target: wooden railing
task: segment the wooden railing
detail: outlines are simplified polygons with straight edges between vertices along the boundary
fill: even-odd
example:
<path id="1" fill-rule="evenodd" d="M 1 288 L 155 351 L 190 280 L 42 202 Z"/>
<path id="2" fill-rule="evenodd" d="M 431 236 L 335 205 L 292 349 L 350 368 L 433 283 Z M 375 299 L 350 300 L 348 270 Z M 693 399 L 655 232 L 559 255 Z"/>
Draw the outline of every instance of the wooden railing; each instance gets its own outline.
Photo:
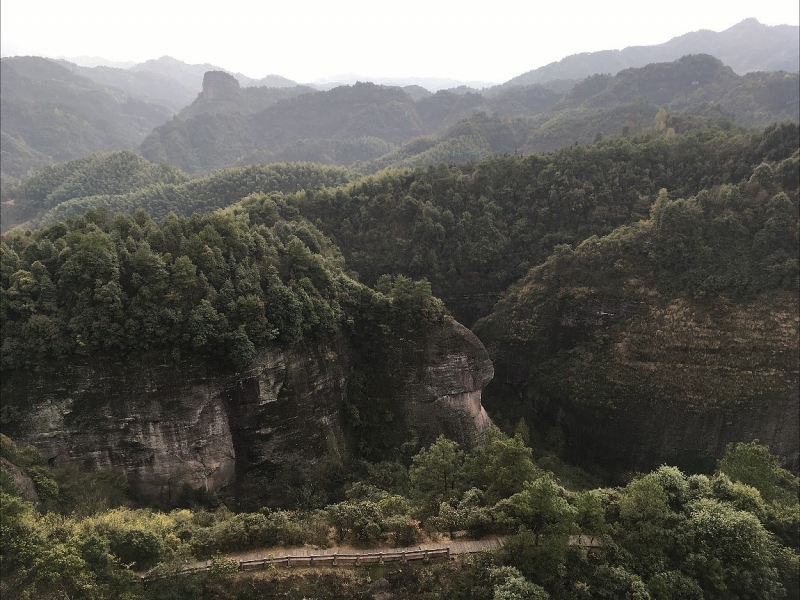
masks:
<path id="1" fill-rule="evenodd" d="M 273 566 L 330 566 L 351 565 L 382 564 L 386 562 L 404 562 L 421 560 L 425 561 L 436 558 L 450 557 L 450 547 L 444 548 L 423 550 L 344 554 L 339 553 L 324 555 L 302 556 L 285 556 L 277 558 L 267 558 L 243 561 L 239 561 L 239 570 L 243 571 L 269 568 Z"/>
<path id="2" fill-rule="evenodd" d="M 445 548 L 378 552 L 370 552 L 346 554 L 341 553 L 314 555 L 292 555 L 246 560 L 238 560 L 238 571 L 262 570 L 277 567 L 305 567 L 334 566 L 380 564 L 387 562 L 393 562 L 428 561 L 434 559 L 451 557 L 450 546 Z M 212 569 L 212 562 L 207 564 L 182 568 L 178 574 L 188 574 Z M 141 576 L 140 581 L 146 582 L 170 576 L 166 574 L 152 575 L 145 574 Z"/>

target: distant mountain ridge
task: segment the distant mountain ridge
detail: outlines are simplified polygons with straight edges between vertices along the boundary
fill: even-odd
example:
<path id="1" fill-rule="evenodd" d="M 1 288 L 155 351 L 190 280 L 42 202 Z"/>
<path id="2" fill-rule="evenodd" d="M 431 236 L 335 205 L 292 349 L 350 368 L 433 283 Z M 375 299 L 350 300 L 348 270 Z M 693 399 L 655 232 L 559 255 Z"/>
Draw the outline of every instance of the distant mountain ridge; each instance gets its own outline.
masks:
<path id="1" fill-rule="evenodd" d="M 0 128 L 2 132 L 2 179 L 23 177 L 30 168 L 40 168 L 52 162 L 62 162 L 96 152 L 135 148 L 150 130 L 166 121 L 174 112 L 166 106 L 144 101 L 114 88 L 106 87 L 73 72 L 54 61 L 38 57 L 13 57 L 0 60 Z"/>
<path id="2" fill-rule="evenodd" d="M 77 59 L 73 61 L 66 59 L 55 61 L 74 72 L 102 85 L 112 86 L 146 101 L 166 104 L 176 112 L 192 103 L 201 87 L 205 73 L 212 71 L 218 71 L 228 73 L 243 87 L 292 88 L 299 85 L 295 82 L 279 75 L 269 75 L 261 79 L 254 79 L 240 73 L 233 73 L 212 64 L 188 64 L 167 56 L 124 67 L 99 64 L 88 66 Z M 97 59 L 93 62 L 100 63 L 102 59 Z"/>
<path id="3" fill-rule="evenodd" d="M 747 19 L 722 32 L 703 30 L 687 33 L 662 44 L 647 46 L 634 46 L 619 50 L 608 50 L 575 54 L 518 76 L 502 84 L 503 88 L 522 85 L 527 85 L 565 79 L 580 80 L 598 73 L 614 74 L 626 68 L 640 67 L 657 62 L 671 62 L 687 54 L 711 54 L 740 74 L 756 71 L 777 71 L 798 72 L 800 68 L 800 27 L 787 25 L 769 26 L 762 24 L 755 19 Z"/>
<path id="4" fill-rule="evenodd" d="M 198 174 L 229 166 L 276 162 L 304 161 L 352 166 L 362 172 L 372 172 L 388 167 L 416 167 L 444 162 L 463 163 L 499 153 L 548 151 L 577 143 L 589 143 L 598 136 L 636 134 L 654 126 L 654 117 L 662 106 L 673 115 L 663 125 L 680 133 L 702 125 L 763 127 L 775 121 L 796 120 L 800 109 L 797 74 L 757 72 L 741 76 L 710 55 L 688 55 L 676 61 L 623 70 L 614 76 L 598 74 L 579 83 L 564 95 L 542 85 L 518 86 L 492 94 L 448 90 L 429 95 L 409 95 L 404 89 L 363 83 L 322 92 L 309 91 L 281 98 L 277 93 L 298 93 L 303 89 L 240 88 L 234 76 L 220 72 L 207 72 L 202 94 L 176 118 L 155 129 L 142 143 L 141 154 L 150 161 L 171 163 L 189 173 Z"/>
<path id="5" fill-rule="evenodd" d="M 319 91 L 335 83 L 304 86 L 275 74 L 258 80 L 208 64 L 189 64 L 167 56 L 123 68 L 99 64 L 102 59 L 80 59 L 82 64 L 31 57 L 3 58 L 2 115 L 2 185 L 46 165 L 97 152 L 138 148 L 147 159 L 175 164 L 197 175 L 226 166 L 273 162 L 304 161 L 353 166 L 363 173 L 385 166 L 423 166 L 437 162 L 473 161 L 493 153 L 546 151 L 608 135 L 633 134 L 651 127 L 658 108 L 665 107 L 673 119 L 667 127 L 681 133 L 705 123 L 720 126 L 762 127 L 777 120 L 798 120 L 798 63 L 800 59 L 800 28 L 793 26 L 765 26 L 751 18 L 723 32 L 699 31 L 680 36 L 664 44 L 572 56 L 494 87 L 480 90 L 464 85 L 432 93 L 436 86 L 459 83 L 453 80 L 421 78 L 377 79 L 379 83 L 395 83 L 392 87 L 366 82 Z M 225 76 L 204 91 L 204 79 L 209 72 Z M 676 61 L 681 56 L 698 56 L 703 49 L 707 58 Z M 650 66 L 631 66 L 638 61 Z"/>
<path id="6" fill-rule="evenodd" d="M 484 81 L 461 81 L 444 77 L 376 77 L 345 73 L 302 84 L 276 74 L 257 79 L 210 64 L 189 64 L 169 56 L 134 64 L 110 61 L 97 57 L 60 58 L 72 64 L 72 70 L 104 85 L 112 85 L 150 101 L 169 99 L 169 105 L 176 110 L 192 102 L 201 86 L 204 74 L 209 71 L 224 71 L 234 76 L 242 87 L 258 87 L 283 88 L 304 85 L 317 90 L 326 91 L 344 85 L 366 82 L 399 87 L 419 86 L 430 92 L 459 88 L 472 91 L 482 90 L 489 94 L 509 87 L 547 83 L 566 89 L 565 81 L 576 82 L 592 75 L 601 73 L 613 75 L 622 70 L 658 62 L 671 62 L 687 54 L 711 54 L 740 74 L 756 71 L 800 72 L 800 27 L 788 25 L 766 26 L 751 17 L 721 32 L 702 30 L 687 33 L 661 44 L 575 54 L 520 75 L 498 85 Z M 147 92 L 156 76 L 170 80 L 166 87 L 178 87 L 180 91 Z"/>

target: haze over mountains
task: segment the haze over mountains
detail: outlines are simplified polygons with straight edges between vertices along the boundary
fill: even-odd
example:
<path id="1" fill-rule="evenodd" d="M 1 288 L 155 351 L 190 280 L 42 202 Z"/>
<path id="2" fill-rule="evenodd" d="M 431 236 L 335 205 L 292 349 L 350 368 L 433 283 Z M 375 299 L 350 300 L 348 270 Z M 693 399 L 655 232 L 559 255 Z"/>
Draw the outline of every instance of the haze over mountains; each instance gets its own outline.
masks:
<path id="1" fill-rule="evenodd" d="M 562 79 L 582 79 L 596 73 L 608 73 L 613 75 L 623 69 L 644 66 L 648 63 L 673 61 L 686 54 L 705 53 L 715 56 L 739 74 L 755 71 L 798 71 L 800 58 L 800 38 L 798 27 L 788 25 L 766 26 L 753 19 L 748 19 L 722 32 L 703 30 L 688 33 L 658 45 L 629 47 L 621 50 L 607 50 L 573 55 L 523 74 L 504 83 L 503 87 L 541 83 Z"/>
<path id="2" fill-rule="evenodd" d="M 291 160 L 357 166 L 362 173 L 390 166 L 420 166 L 434 162 L 475 160 L 496 152 L 532 152 L 592 141 L 597 135 L 631 134 L 650 126 L 658 108 L 688 112 L 683 121 L 706 120 L 753 127 L 797 116 L 798 26 L 763 26 L 752 18 L 722 32 L 698 31 L 681 36 L 664 44 L 576 55 L 524 74 L 497 86 L 480 89 L 453 80 L 424 78 L 374 79 L 379 86 L 356 85 L 349 90 L 334 81 L 305 86 L 275 74 L 257 80 L 236 72 L 226 79 L 223 70 L 210 64 L 189 65 L 167 56 L 126 67 L 97 65 L 100 59 L 80 60 L 83 64 L 32 57 L 2 58 L 3 184 L 24 176 L 31 169 L 101 151 L 136 148 L 150 160 L 171 162 L 190 173 L 202 173 L 225 166 Z M 670 63 L 687 54 L 707 53 L 720 60 L 676 63 L 675 67 L 655 67 L 652 63 Z M 207 82 L 203 79 L 211 72 L 219 74 Z"/>

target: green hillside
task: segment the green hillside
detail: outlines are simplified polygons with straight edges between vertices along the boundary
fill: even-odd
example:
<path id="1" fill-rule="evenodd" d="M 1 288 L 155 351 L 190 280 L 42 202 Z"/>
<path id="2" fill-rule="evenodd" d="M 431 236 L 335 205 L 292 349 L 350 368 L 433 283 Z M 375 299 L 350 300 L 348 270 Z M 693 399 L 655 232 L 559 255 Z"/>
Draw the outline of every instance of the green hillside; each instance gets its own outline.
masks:
<path id="1" fill-rule="evenodd" d="M 363 179 L 346 189 L 326 190 L 300 197 L 300 210 L 330 235 L 342 251 L 348 263 L 366 282 L 374 282 L 383 273 L 398 273 L 430 279 L 435 295 L 442 297 L 458 318 L 467 324 L 488 313 L 497 295 L 526 273 L 530 267 L 544 261 L 557 244 L 576 245 L 591 235 L 607 235 L 617 226 L 647 218 L 650 203 L 661 188 L 668 188 L 671 197 L 687 197 L 712 186 L 739 182 L 763 161 L 789 158 L 798 146 L 798 128 L 796 123 L 771 127 L 758 134 L 736 134 L 716 129 L 697 129 L 683 135 L 651 134 L 647 136 L 613 139 L 543 155 L 493 157 L 471 165 L 430 167 L 413 171 L 391 171 Z"/>
<path id="2" fill-rule="evenodd" d="M 561 421 L 571 432 L 570 451 L 582 460 L 597 461 L 611 469 L 646 467 L 662 457 L 697 465 L 714 453 L 714 438 L 721 428 L 756 437 L 772 436 L 774 447 L 784 448 L 786 464 L 797 467 L 796 428 L 784 416 L 797 411 L 800 266 L 798 262 L 798 150 L 790 158 L 759 163 L 741 183 L 714 185 L 688 196 L 660 191 L 645 220 L 619 228 L 605 237 L 592 236 L 574 247 L 563 245 L 504 294 L 490 315 L 476 324 L 475 331 L 490 350 L 496 369 L 495 399 L 517 395 L 530 399 L 529 407 L 546 421 L 562 409 Z M 731 422 L 714 424 L 711 414 L 728 414 Z"/>
<path id="3" fill-rule="evenodd" d="M 36 57 L 3 58 L 0 64 L 0 124 L 5 139 L 13 138 L 15 147 L 29 149 L 28 160 L 3 143 L 3 181 L 24 177 L 30 168 L 40 166 L 42 157 L 47 157 L 48 162 L 62 162 L 97 152 L 136 148 L 151 129 L 163 123 L 172 115 L 172 110 L 162 105 L 145 102 L 113 88 L 106 88 L 74 73 L 52 61 Z"/>
<path id="4" fill-rule="evenodd" d="M 306 163 L 260 165 L 222 170 L 206 177 L 191 180 L 183 173 L 171 166 L 151 163 L 127 151 L 95 155 L 48 167 L 8 189 L 2 209 L 4 230 L 23 224 L 29 227 L 48 225 L 69 218 L 79 216 L 90 210 L 104 210 L 112 214 L 131 213 L 143 208 L 156 219 L 162 219 L 170 213 L 183 216 L 209 212 L 232 205 L 252 193 L 282 192 L 287 193 L 338 186 L 348 182 L 353 177 L 347 169 Z"/>

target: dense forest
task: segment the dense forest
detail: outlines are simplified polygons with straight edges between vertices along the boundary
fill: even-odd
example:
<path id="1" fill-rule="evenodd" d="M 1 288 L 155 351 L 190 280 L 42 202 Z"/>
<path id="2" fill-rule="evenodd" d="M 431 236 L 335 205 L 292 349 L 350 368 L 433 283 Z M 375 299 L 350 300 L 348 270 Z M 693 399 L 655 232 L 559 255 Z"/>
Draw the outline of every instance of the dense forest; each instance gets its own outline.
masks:
<path id="1" fill-rule="evenodd" d="M 101 155 L 45 169 L 9 191 L 16 212 L 34 217 L 33 223 L 50 224 L 102 207 L 114 215 L 144 209 L 157 220 L 172 212 L 183 217 L 228 206 L 250 193 L 280 192 L 335 242 L 345 256 L 349 267 L 370 285 L 385 273 L 428 278 L 436 295 L 444 299 L 457 318 L 468 324 L 487 313 L 497 295 L 526 273 L 530 267 L 543 261 L 558 244 L 576 245 L 592 235 L 608 235 L 615 227 L 648 217 L 650 204 L 662 188 L 673 198 L 692 196 L 705 189 L 748 178 L 763 161 L 772 163 L 779 185 L 791 188 L 797 160 L 793 155 L 800 141 L 797 124 L 774 125 L 758 133 L 736 133 L 719 129 L 690 129 L 683 135 L 670 134 L 681 121 L 663 112 L 651 134 L 596 142 L 546 155 L 492 157 L 480 162 L 403 171 L 397 169 L 361 179 L 341 168 L 306 165 L 276 165 L 225 170 L 204 178 L 187 181 L 185 175 L 129 155 Z"/>
<path id="2" fill-rule="evenodd" d="M 663 312 L 676 302 L 690 302 L 695 310 L 724 311 L 709 328 L 726 349 L 715 359 L 738 378 L 762 352 L 773 381 L 757 377 L 743 386 L 769 395 L 791 393 L 796 383 L 795 325 L 774 320 L 797 312 L 798 125 L 775 125 L 755 134 L 703 128 L 672 135 L 666 115 L 659 132 L 525 157 L 497 157 L 466 165 L 388 172 L 363 178 L 329 167 L 293 165 L 232 169 L 198 180 L 127 154 L 100 155 L 48 169 L 16 186 L 17 201 L 35 211 L 101 197 L 86 214 L 5 236 L 2 243 L 3 370 L 6 375 L 72 356 L 129 358 L 154 352 L 171 361 L 217 359 L 222 369 L 245 369 L 260 347 L 291 344 L 349 329 L 370 356 L 388 342 L 443 319 L 447 309 L 485 319 L 475 326 L 495 361 L 500 388 L 487 390 L 487 403 L 497 408 L 517 362 L 526 360 L 538 392 L 574 403 L 621 401 L 629 393 L 676 396 L 656 373 L 634 375 L 607 347 L 645 355 L 654 352 L 647 314 L 588 329 L 588 337 L 552 337 L 553 314 L 590 296 L 634 302 Z M 700 475 L 665 466 L 638 474 L 616 487 L 596 487 L 605 475 L 566 464 L 563 431 L 513 416 L 513 402 L 483 443 L 467 453 L 443 437 L 411 456 L 374 453 L 393 427 L 351 386 L 356 417 L 350 425 L 362 451 L 336 477 L 315 471 L 318 485 L 296 489 L 294 506 L 231 514 L 216 495 L 186 487 L 179 502 L 187 508 L 166 513 L 126 507 L 126 481 L 115 471 L 78 472 L 67 467 L 52 468 L 34 451 L 3 440 L 3 586 L 12 596 L 129 597 L 247 597 L 267 585 L 277 593 L 334 593 L 341 597 L 361 597 L 368 583 L 357 575 L 285 576 L 269 572 L 262 581 L 229 574 L 232 564 L 219 557 L 207 574 L 160 579 L 144 586 L 135 582 L 135 571 L 172 572 L 185 561 L 256 547 L 311 544 L 408 545 L 427 538 L 496 534 L 510 536 L 499 554 L 410 569 L 378 571 L 398 597 L 706 598 L 793 597 L 798 573 L 798 483 L 758 442 L 730 444 L 723 459 Z M 734 402 L 743 383 L 687 377 L 689 403 Z M 687 342 L 677 337 L 647 362 L 686 362 Z M 787 333 L 745 350 L 734 339 L 777 328 Z M 569 543 L 577 533 L 602 539 L 599 552 Z M 140 202 L 163 189 L 157 223 Z M 6 431 L 24 407 L 3 402 Z M 760 301 L 766 320 L 754 325 L 753 301 Z M 521 277 L 491 312 L 491 299 Z M 749 311 L 747 323 L 725 317 L 738 310 Z M 27 503 L 35 490 L 39 511 Z"/>
<path id="3" fill-rule="evenodd" d="M 489 89 L 378 85 L 304 86 L 275 75 L 259 80 L 165 57 L 120 70 L 23 56 L 2 59 L 2 235 L 0 239 L 0 593 L 6 599 L 250 598 L 668 600 L 788 599 L 800 596 L 800 345 L 800 96 L 797 71 L 776 71 L 798 53 L 786 30 L 747 21 L 723 33 L 697 32 L 658 46 L 570 57 Z M 297 548 L 376 551 L 484 539 L 500 549 L 428 561 L 245 571 L 238 561 L 248 551 L 271 555 Z M 739 52 L 751 37 L 769 51 Z"/>
<path id="4" fill-rule="evenodd" d="M 576 491 L 564 486 L 533 457 L 524 426 L 513 438 L 493 429 L 483 444 L 467 454 L 443 437 L 414 456 L 408 468 L 396 463 L 355 465 L 343 500 L 326 506 L 302 505 L 293 510 L 269 510 L 236 514 L 187 488 L 182 500 L 187 507 L 166 513 L 124 507 L 125 480 L 116 472 L 50 469 L 33 448 L 19 448 L 2 436 L 2 590 L 7 597 L 134 598 L 245 598 L 325 596 L 343 598 L 368 598 L 372 578 L 383 580 L 395 598 L 497 599 L 502 598 L 604 598 L 669 599 L 792 598 L 798 593 L 798 479 L 777 466 L 775 459 L 758 443 L 730 445 L 712 474 L 690 476 L 668 465 L 634 478 L 626 486 Z M 454 537 L 458 531 L 477 536 L 495 533 L 509 536 L 498 554 L 461 558 L 445 564 L 320 571 L 236 575 L 237 563 L 218 553 L 284 546 L 350 544 L 357 547 L 414 545 L 427 537 Z M 187 561 L 216 556 L 209 571 L 193 575 L 176 575 Z M 23 481 L 38 496 L 41 514 L 19 496 Z M 599 551 L 570 542 L 579 534 L 603 540 Z M 136 574 L 150 569 L 155 579 L 143 585 Z"/>

